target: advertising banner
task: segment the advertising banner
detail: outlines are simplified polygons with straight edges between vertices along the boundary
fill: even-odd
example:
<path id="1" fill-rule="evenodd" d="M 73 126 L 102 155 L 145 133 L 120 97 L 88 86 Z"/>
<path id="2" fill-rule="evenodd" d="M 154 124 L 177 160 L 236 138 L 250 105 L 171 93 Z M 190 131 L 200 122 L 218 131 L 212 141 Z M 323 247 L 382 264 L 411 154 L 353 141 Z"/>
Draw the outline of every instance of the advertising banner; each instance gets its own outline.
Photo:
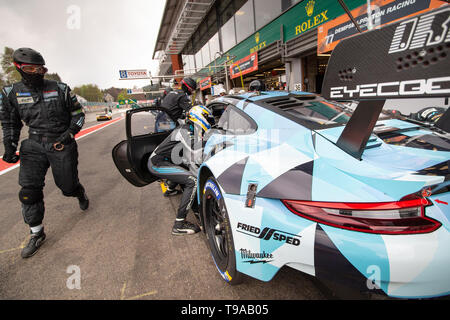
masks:
<path id="1" fill-rule="evenodd" d="M 208 78 L 205 78 L 201 80 L 200 81 L 200 89 L 201 91 L 205 90 L 209 88 L 211 88 L 211 77 L 206 77 Z"/>
<path id="2" fill-rule="evenodd" d="M 422 13 L 446 4 L 442 1 L 438 0 L 371 0 L 371 7 L 372 25 L 375 27 L 384 25 L 395 21 Z M 336 18 L 325 23 L 318 28 L 318 41 L 317 52 L 320 54 L 327 53 L 333 50 L 339 41 L 343 39 L 358 33 L 358 31 L 346 13 Z M 367 5 L 363 5 L 351 11 L 353 16 L 358 23 L 362 31 L 367 31 L 369 22 L 367 11 Z"/>
<path id="3" fill-rule="evenodd" d="M 432 11 L 387 25 L 381 28 L 344 39 L 338 44 L 331 55 L 325 75 L 321 94 L 325 99 L 340 100 L 374 100 L 439 97 L 448 97 L 450 93 L 450 60 L 447 56 L 446 49 L 450 43 L 450 33 L 447 26 L 450 20 L 450 6 L 446 5 Z"/>
<path id="4" fill-rule="evenodd" d="M 258 59 L 257 52 L 254 52 L 248 56 L 234 63 L 230 67 L 230 77 L 233 79 L 241 76 L 258 70 Z"/>
<path id="5" fill-rule="evenodd" d="M 120 78 L 120 80 L 141 79 L 149 79 L 148 72 L 148 71 L 144 69 L 139 69 L 141 70 L 119 70 Z"/>
<path id="6" fill-rule="evenodd" d="M 295 38 L 300 37 L 307 32 L 315 29 L 327 22 L 339 17 L 346 13 L 337 0 L 303 0 L 294 5 L 278 17 L 261 28 L 224 54 L 223 58 L 217 59 L 216 64 L 221 64 L 228 60 L 229 63 L 232 58 L 236 61 L 265 48 L 266 47 L 279 40 L 284 43 Z M 368 0 L 345 0 L 347 7 L 352 10 L 366 3 Z M 214 61 L 211 65 L 213 67 Z"/>
<path id="7" fill-rule="evenodd" d="M 137 102 L 137 101 L 133 99 L 127 99 L 125 100 L 121 100 L 117 101 L 119 102 L 119 105 L 136 104 Z"/>
<path id="8" fill-rule="evenodd" d="M 127 89 L 127 94 L 143 94 L 144 92 L 143 88 L 140 88 L 136 89 Z"/>

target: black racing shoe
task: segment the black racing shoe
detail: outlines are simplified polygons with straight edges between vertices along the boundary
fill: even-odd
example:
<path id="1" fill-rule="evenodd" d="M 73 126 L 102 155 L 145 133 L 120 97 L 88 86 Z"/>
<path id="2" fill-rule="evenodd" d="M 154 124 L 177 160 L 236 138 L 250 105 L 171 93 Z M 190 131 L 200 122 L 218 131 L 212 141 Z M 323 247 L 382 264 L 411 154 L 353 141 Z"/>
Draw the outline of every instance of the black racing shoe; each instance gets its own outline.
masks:
<path id="1" fill-rule="evenodd" d="M 88 209 L 89 205 L 89 200 L 87 196 L 84 187 L 83 189 L 82 187 L 81 196 L 77 197 L 79 202 L 80 209 L 84 211 Z"/>
<path id="2" fill-rule="evenodd" d="M 199 232 L 200 228 L 196 225 L 185 220 L 181 220 L 183 221 L 175 221 L 174 225 L 172 229 L 172 235 L 179 235 L 194 234 Z"/>
<path id="3" fill-rule="evenodd" d="M 41 245 L 42 245 L 46 238 L 46 236 L 44 232 L 44 228 L 43 228 L 37 233 L 31 233 L 31 237 L 26 247 L 24 247 L 21 253 L 22 258 L 28 258 L 34 255 L 38 250 Z"/>
<path id="4" fill-rule="evenodd" d="M 180 190 L 176 189 L 167 189 L 165 193 L 164 192 L 164 197 L 169 197 L 177 195 L 183 193 Z"/>

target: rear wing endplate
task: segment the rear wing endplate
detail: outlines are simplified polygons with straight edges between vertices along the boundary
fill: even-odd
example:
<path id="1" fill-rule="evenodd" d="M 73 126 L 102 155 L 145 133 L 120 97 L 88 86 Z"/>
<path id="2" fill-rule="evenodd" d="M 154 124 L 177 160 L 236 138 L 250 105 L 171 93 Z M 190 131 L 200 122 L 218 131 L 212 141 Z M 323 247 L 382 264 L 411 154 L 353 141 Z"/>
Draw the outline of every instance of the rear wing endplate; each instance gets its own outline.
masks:
<path id="1" fill-rule="evenodd" d="M 356 158 L 360 159 L 384 104 L 386 99 L 411 98 L 446 97 L 450 95 L 450 61 L 448 57 L 450 53 L 450 8 L 449 4 L 444 4 L 441 8 L 367 32 L 342 40 L 333 51 L 326 71 L 321 95 L 330 100 L 355 100 L 360 102 L 352 117 L 346 126 L 337 143 L 339 147 Z"/>

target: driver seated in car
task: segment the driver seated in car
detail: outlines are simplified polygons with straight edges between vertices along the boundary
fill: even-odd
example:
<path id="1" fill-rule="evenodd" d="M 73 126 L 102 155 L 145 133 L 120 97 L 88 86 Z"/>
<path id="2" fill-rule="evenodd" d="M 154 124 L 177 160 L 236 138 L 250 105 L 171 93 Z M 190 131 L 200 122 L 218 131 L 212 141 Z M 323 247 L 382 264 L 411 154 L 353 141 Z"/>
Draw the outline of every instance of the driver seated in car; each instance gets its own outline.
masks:
<path id="1" fill-rule="evenodd" d="M 173 130 L 173 131 L 153 152 L 148 161 L 148 168 L 151 173 L 159 178 L 169 180 L 173 183 L 180 184 L 183 188 L 183 192 L 175 221 L 172 230 L 173 235 L 195 234 L 200 231 L 199 226 L 185 220 L 194 200 L 197 189 L 197 177 L 186 168 L 193 163 L 198 163 L 198 154 L 201 158 L 201 139 L 198 140 L 198 135 L 202 136 L 211 126 L 207 118 L 212 114 L 209 110 L 202 106 L 194 106 L 188 111 L 186 123 Z M 192 145 L 196 145 L 196 141 L 200 142 L 200 148 L 193 148 Z"/>

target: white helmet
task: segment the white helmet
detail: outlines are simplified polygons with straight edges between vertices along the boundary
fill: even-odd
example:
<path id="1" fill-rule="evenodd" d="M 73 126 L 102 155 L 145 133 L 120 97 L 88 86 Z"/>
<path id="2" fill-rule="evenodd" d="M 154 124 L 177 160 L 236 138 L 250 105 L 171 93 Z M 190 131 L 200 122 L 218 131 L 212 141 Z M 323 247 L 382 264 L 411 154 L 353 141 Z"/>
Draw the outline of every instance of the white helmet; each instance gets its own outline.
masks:
<path id="1" fill-rule="evenodd" d="M 207 108 L 201 105 L 198 105 L 191 108 L 188 113 L 188 120 L 201 127 L 205 132 L 211 128 L 211 126 L 207 119 L 207 117 L 212 114 L 211 113 Z"/>

